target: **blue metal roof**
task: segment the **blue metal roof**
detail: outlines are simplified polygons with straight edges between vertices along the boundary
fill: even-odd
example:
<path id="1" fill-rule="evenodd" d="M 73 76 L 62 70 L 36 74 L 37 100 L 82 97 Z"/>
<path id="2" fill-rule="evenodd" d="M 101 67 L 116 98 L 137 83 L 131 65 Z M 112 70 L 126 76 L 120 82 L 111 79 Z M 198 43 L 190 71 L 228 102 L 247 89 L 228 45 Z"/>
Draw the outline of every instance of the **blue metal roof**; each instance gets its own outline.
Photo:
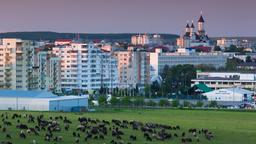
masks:
<path id="1" fill-rule="evenodd" d="M 53 93 L 45 91 L 40 91 L 32 90 L 34 91 L 18 90 L 0 90 L 0 97 L 14 97 L 29 98 L 57 98 L 58 96 L 53 94 Z"/>

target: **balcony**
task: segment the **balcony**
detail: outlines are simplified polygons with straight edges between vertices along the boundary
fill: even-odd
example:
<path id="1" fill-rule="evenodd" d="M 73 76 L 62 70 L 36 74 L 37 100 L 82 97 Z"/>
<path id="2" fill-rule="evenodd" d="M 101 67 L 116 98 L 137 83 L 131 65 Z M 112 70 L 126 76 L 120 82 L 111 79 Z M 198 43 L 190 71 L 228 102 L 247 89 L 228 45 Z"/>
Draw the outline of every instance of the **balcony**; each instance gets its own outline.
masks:
<path id="1" fill-rule="evenodd" d="M 10 77 L 5 77 L 5 81 L 8 82 L 9 82 L 13 79 Z"/>
<path id="2" fill-rule="evenodd" d="M 12 75 L 12 72 L 8 70 L 9 71 L 5 71 L 6 78 L 7 77 L 8 77 Z"/>
<path id="3" fill-rule="evenodd" d="M 12 84 L 10 82 L 6 82 L 5 85 L 6 88 L 10 88 Z"/>

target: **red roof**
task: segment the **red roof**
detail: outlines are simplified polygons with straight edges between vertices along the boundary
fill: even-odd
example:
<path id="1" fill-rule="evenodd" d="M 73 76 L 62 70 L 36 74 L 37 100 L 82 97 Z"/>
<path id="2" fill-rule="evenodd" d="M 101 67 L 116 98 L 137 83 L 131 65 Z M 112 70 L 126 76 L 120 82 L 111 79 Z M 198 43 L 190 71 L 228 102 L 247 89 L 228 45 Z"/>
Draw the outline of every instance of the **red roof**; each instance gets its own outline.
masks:
<path id="1" fill-rule="evenodd" d="M 72 39 L 58 39 L 54 42 L 72 42 Z"/>

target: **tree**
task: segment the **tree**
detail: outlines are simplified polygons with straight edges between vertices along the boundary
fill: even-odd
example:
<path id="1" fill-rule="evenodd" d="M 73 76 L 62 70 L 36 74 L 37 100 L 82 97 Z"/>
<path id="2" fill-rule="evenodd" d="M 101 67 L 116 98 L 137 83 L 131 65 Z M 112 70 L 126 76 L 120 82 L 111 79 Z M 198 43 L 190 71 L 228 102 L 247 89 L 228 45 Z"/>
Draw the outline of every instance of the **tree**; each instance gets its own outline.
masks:
<path id="1" fill-rule="evenodd" d="M 186 94 L 189 87 L 190 87 L 191 83 L 191 79 L 196 78 L 196 68 L 192 65 L 178 65 L 170 68 L 166 67 L 165 67 L 164 71 L 161 76 L 164 82 L 163 88 L 162 90 L 167 94 L 172 93 L 176 93 L 181 92 L 184 94 Z"/>
<path id="2" fill-rule="evenodd" d="M 157 92 L 158 94 L 160 90 L 160 86 L 157 80 L 153 82 L 151 86 L 151 90 L 154 96 L 155 95 L 156 97 L 157 94 Z"/>
<path id="3" fill-rule="evenodd" d="M 144 99 L 142 97 L 138 97 L 134 99 L 134 105 L 137 106 L 143 106 L 144 104 Z"/>
<path id="4" fill-rule="evenodd" d="M 187 101 L 183 101 L 183 107 L 190 107 L 191 105 L 191 103 Z"/>
<path id="5" fill-rule="evenodd" d="M 178 107 L 179 105 L 179 100 L 173 100 L 171 105 L 173 106 L 171 107 Z"/>
<path id="6" fill-rule="evenodd" d="M 247 64 L 248 62 L 252 62 L 251 56 L 247 56 L 246 59 Z"/>
<path id="7" fill-rule="evenodd" d="M 105 96 L 101 95 L 98 99 L 98 102 L 100 106 L 104 105 L 103 106 L 107 104 L 107 100 Z"/>
<path id="8" fill-rule="evenodd" d="M 150 89 L 150 85 L 148 84 L 146 84 L 144 90 L 145 95 L 146 97 L 150 97 L 150 92 L 151 94 Z"/>
<path id="9" fill-rule="evenodd" d="M 159 102 L 159 106 L 163 106 L 161 107 L 166 106 L 170 106 L 170 104 L 168 100 L 166 99 L 161 99 Z"/>
<path id="10" fill-rule="evenodd" d="M 217 107 L 218 105 L 217 101 L 210 101 L 209 103 L 209 107 Z"/>
<path id="11" fill-rule="evenodd" d="M 204 103 L 201 101 L 197 101 L 196 106 L 197 107 L 203 107 Z"/>
<path id="12" fill-rule="evenodd" d="M 130 105 L 131 104 L 131 100 L 130 97 L 126 96 L 122 98 L 121 103 L 126 106 Z"/>
<path id="13" fill-rule="evenodd" d="M 221 50 L 220 46 L 215 46 L 214 49 L 214 51 L 221 51 Z"/>
<path id="14" fill-rule="evenodd" d="M 157 105 L 157 103 L 151 100 L 150 100 L 146 103 L 148 107 L 149 106 L 153 106 L 153 107 Z"/>
<path id="15" fill-rule="evenodd" d="M 242 62 L 242 61 L 238 59 L 233 57 L 232 59 L 227 59 L 226 68 L 226 70 L 231 71 L 233 71 L 237 69 L 238 64 Z"/>
<path id="16" fill-rule="evenodd" d="M 120 101 L 114 96 L 112 96 L 110 102 L 111 105 L 114 106 L 118 105 Z"/>

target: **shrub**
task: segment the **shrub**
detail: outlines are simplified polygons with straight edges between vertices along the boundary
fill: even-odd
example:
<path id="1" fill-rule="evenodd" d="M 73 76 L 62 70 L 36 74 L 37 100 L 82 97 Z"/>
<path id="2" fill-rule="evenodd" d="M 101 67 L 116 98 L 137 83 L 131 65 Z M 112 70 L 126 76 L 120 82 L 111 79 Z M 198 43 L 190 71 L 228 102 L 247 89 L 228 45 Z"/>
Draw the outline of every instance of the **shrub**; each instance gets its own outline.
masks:
<path id="1" fill-rule="evenodd" d="M 157 103 L 151 100 L 150 100 L 146 103 L 148 107 L 149 106 L 153 106 L 153 107 L 157 105 Z"/>
<path id="2" fill-rule="evenodd" d="M 191 106 L 190 102 L 186 101 L 183 101 L 183 107 L 190 107 Z"/>
<path id="3" fill-rule="evenodd" d="M 209 107 L 217 107 L 218 105 L 217 101 L 210 101 L 209 103 Z"/>
<path id="4" fill-rule="evenodd" d="M 161 99 L 159 102 L 159 106 L 170 106 L 170 105 L 169 101 L 165 99 Z"/>
<path id="5" fill-rule="evenodd" d="M 131 104 L 131 100 L 130 97 L 126 96 L 124 97 L 123 98 L 121 102 L 123 106 L 124 105 L 127 106 Z"/>
<path id="6" fill-rule="evenodd" d="M 103 96 L 103 95 L 99 97 L 98 100 L 99 106 L 106 105 L 107 104 L 107 100 L 105 96 Z"/>
<path id="7" fill-rule="evenodd" d="M 120 101 L 118 100 L 120 99 L 118 99 L 114 96 L 113 95 L 110 101 L 110 103 L 113 107 L 114 106 L 118 105 Z"/>
<path id="8" fill-rule="evenodd" d="M 138 97 L 134 99 L 134 105 L 137 106 L 143 106 L 144 104 L 144 99 L 142 97 Z"/>
<path id="9" fill-rule="evenodd" d="M 203 107 L 204 103 L 201 101 L 197 101 L 196 106 L 197 107 Z"/>
<path id="10" fill-rule="evenodd" d="M 172 103 L 172 107 L 178 107 L 179 105 L 179 100 L 173 100 Z"/>

